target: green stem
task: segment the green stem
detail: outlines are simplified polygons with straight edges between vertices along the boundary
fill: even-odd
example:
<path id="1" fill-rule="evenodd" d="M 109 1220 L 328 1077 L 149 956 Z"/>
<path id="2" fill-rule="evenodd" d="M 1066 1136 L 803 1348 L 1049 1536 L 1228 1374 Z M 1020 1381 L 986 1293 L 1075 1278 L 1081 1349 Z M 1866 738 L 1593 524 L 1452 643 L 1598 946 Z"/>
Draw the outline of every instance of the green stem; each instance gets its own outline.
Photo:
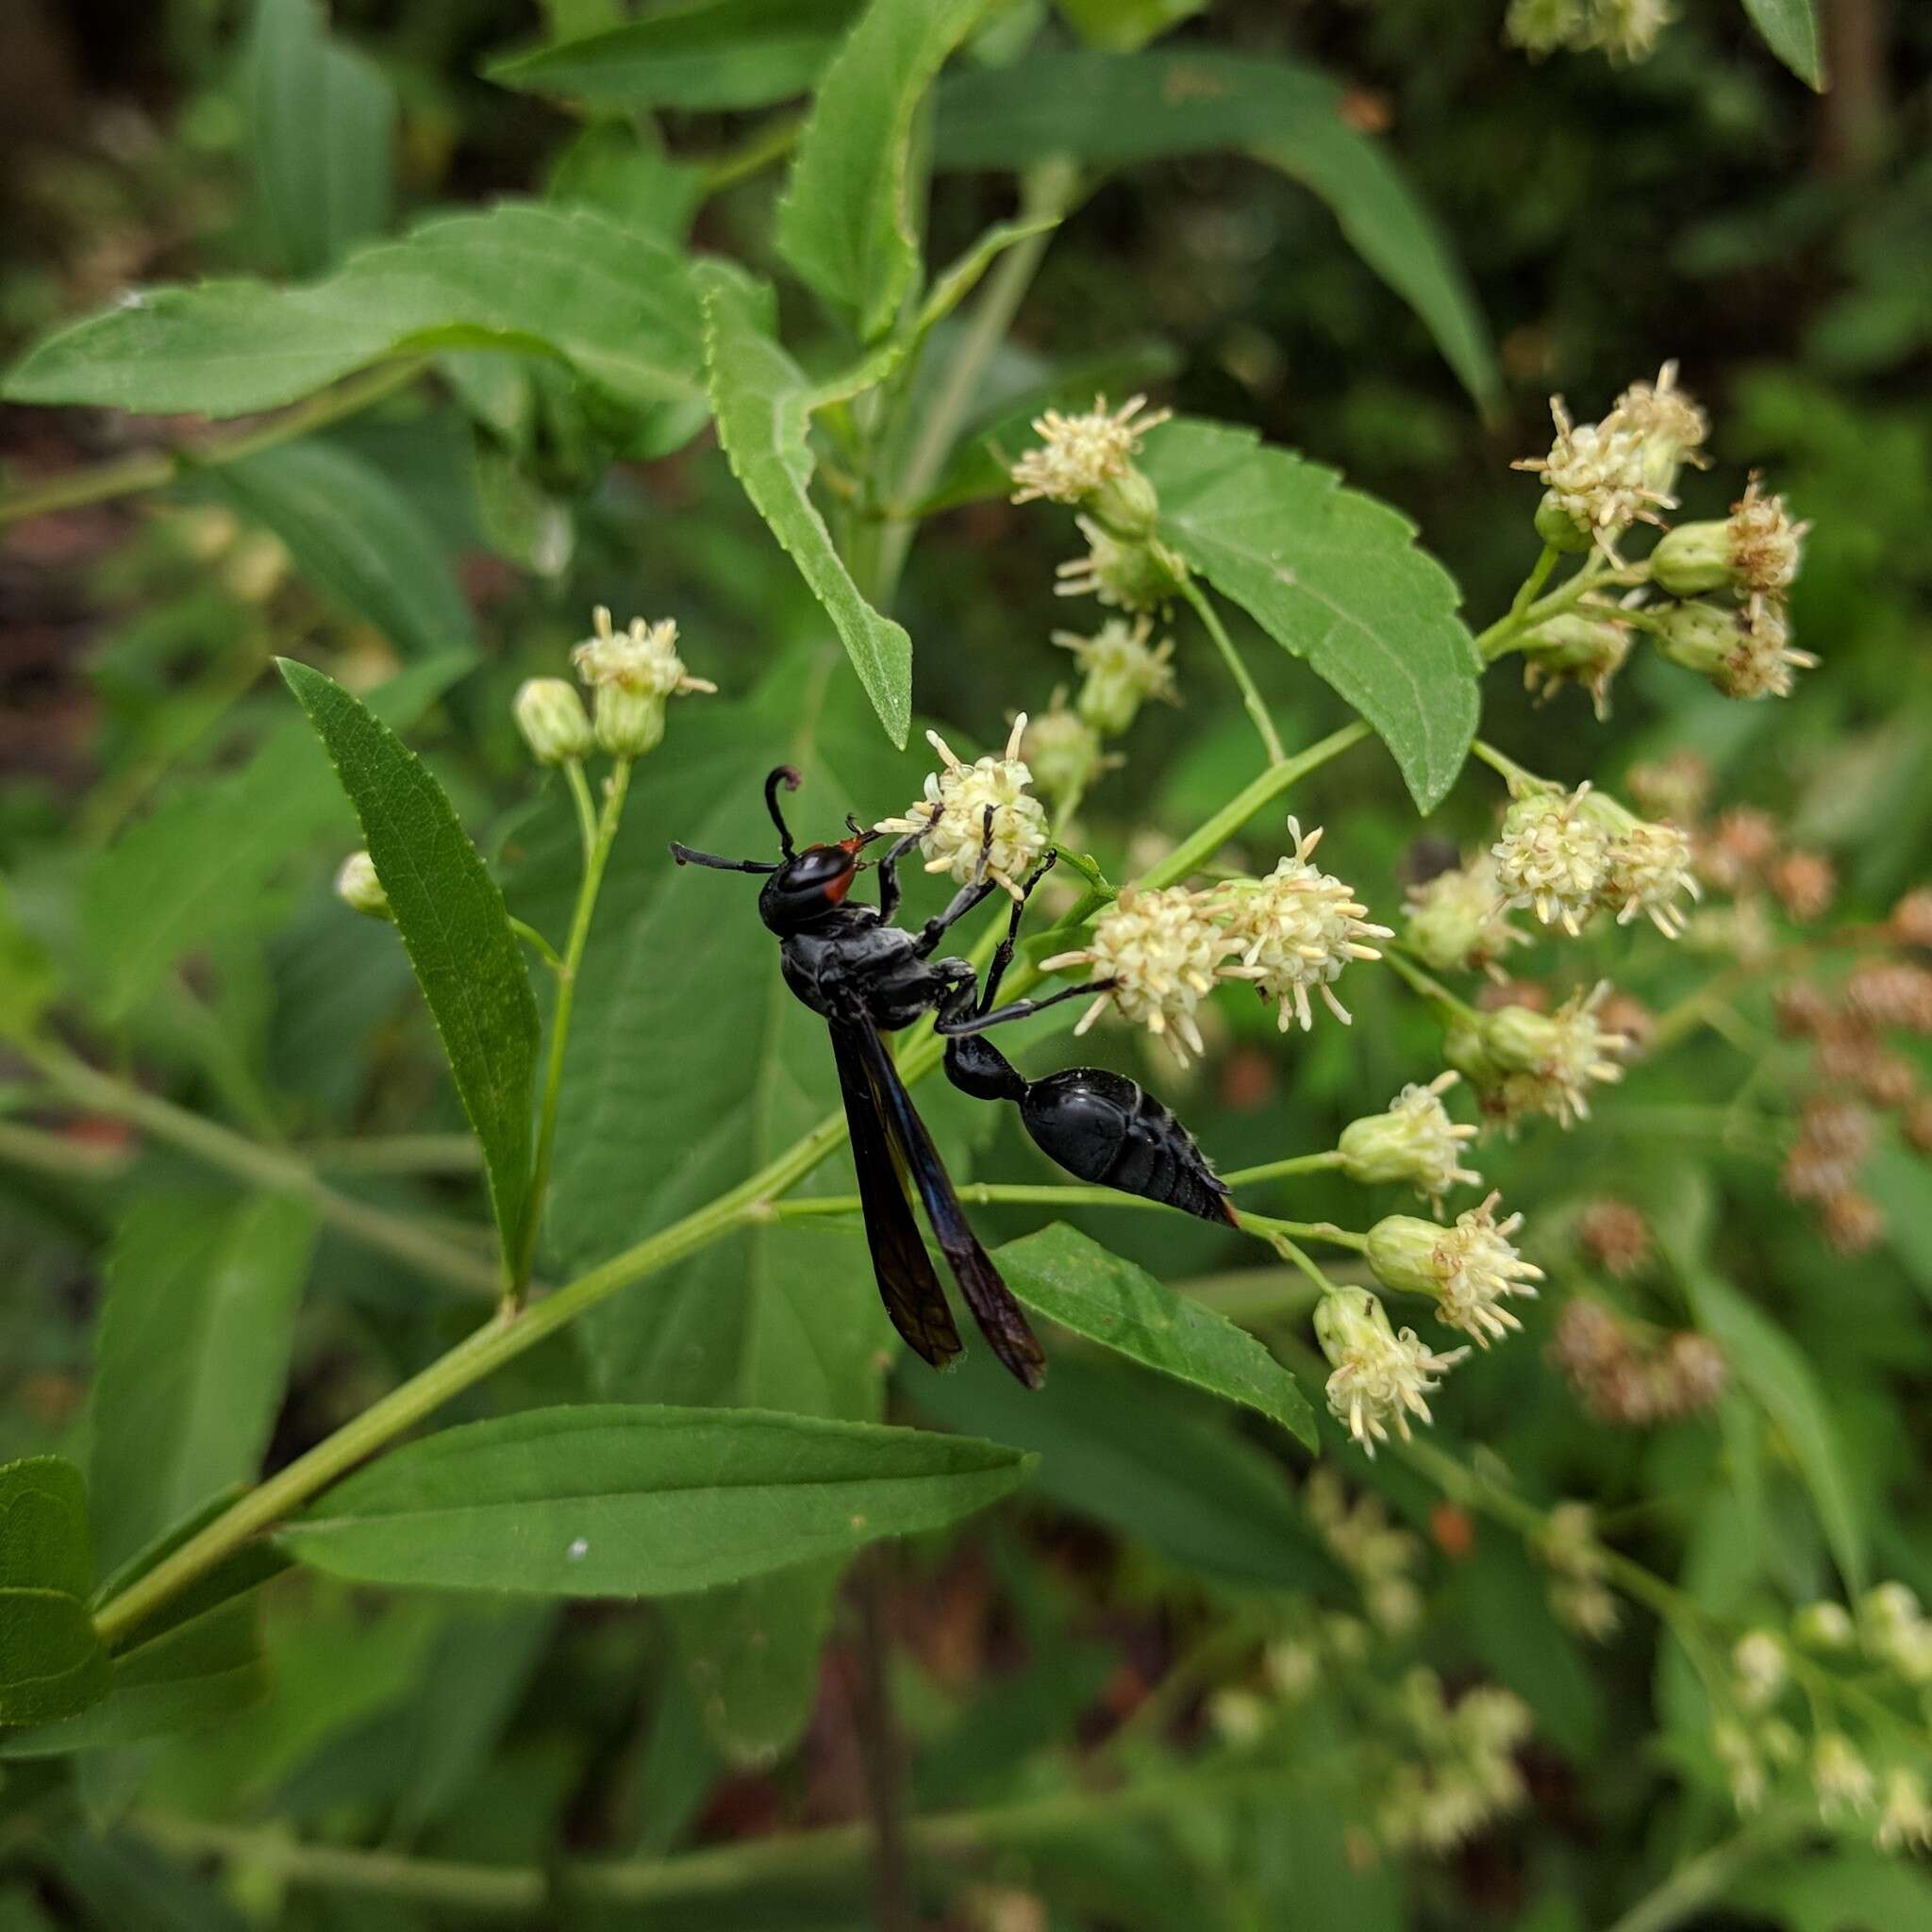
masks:
<path id="1" fill-rule="evenodd" d="M 122 1118 L 249 1184 L 310 1201 L 324 1220 L 375 1247 L 409 1263 L 429 1277 L 467 1291 L 494 1292 L 496 1271 L 406 1217 L 337 1192 L 300 1156 L 261 1144 L 135 1086 L 97 1071 L 51 1041 L 28 1041 L 17 1048 L 64 1097 L 91 1109 Z"/>
<path id="2" fill-rule="evenodd" d="M 508 1307 L 521 1304 L 529 1281 L 541 1225 L 554 1154 L 563 1073 L 576 986 L 601 886 L 628 789 L 632 761 L 619 758 L 608 782 L 603 812 L 592 830 L 565 951 L 560 960 L 551 952 L 558 981 L 531 1183 L 506 1296 Z M 582 781 L 581 769 L 574 759 L 568 767 Z"/>
<path id="3" fill-rule="evenodd" d="M 1456 1018 L 1472 1024 L 1480 1024 L 1480 1016 L 1474 1008 L 1458 997 L 1431 974 L 1413 963 L 1398 946 L 1386 947 L 1383 956 L 1385 962 L 1416 991 Z"/>
<path id="4" fill-rule="evenodd" d="M 1542 590 L 1559 560 L 1559 553 L 1552 546 L 1545 544 L 1531 570 L 1512 600 L 1508 615 L 1513 618 L 1522 617 Z"/>
<path id="5" fill-rule="evenodd" d="M 317 1167 L 353 1173 L 409 1174 L 475 1174 L 481 1170 L 480 1151 L 473 1136 L 466 1133 L 418 1133 L 306 1142 L 299 1152 Z"/>
<path id="6" fill-rule="evenodd" d="M 756 175 L 788 156 L 800 139 L 805 125 L 805 116 L 795 115 L 775 120 L 753 131 L 744 142 L 703 164 L 705 191 L 708 197 Z"/>
<path id="7" fill-rule="evenodd" d="M 1678 1870 L 1612 1923 L 1607 1932 L 1668 1932 L 1720 1899 L 1743 1869 L 1802 1839 L 1816 1829 L 1815 1814 L 1795 1810 L 1760 1817 L 1729 1839 L 1688 1860 Z"/>
<path id="8" fill-rule="evenodd" d="M 1341 1163 L 1343 1158 L 1339 1149 L 1294 1157 L 1226 1174 L 1221 1177 L 1229 1186 L 1252 1185 L 1291 1175 L 1334 1168 Z"/>
<path id="9" fill-rule="evenodd" d="M 1593 590 L 1611 584 L 1629 585 L 1645 580 L 1648 566 L 1638 563 L 1618 572 L 1599 554 L 1593 554 L 1576 573 L 1547 595 L 1525 602 L 1520 591 L 1508 612 L 1476 637 L 1476 648 L 1486 663 L 1515 648 L 1521 635 L 1550 617 L 1572 608 Z M 1539 580 L 1533 571 L 1528 590 Z"/>
<path id="10" fill-rule="evenodd" d="M 564 761 L 563 770 L 577 815 L 583 861 L 588 865 L 596 841 L 598 824 L 598 813 L 591 795 L 583 765 L 579 759 L 572 758 Z"/>
<path id="11" fill-rule="evenodd" d="M 1195 611 L 1223 658 L 1241 695 L 1243 705 L 1261 738 L 1271 767 L 1283 764 L 1286 756 L 1274 724 L 1246 666 L 1208 596 L 1191 577 L 1182 583 L 1182 594 Z"/>
<path id="12" fill-rule="evenodd" d="M 875 582 L 881 606 L 891 606 L 916 526 L 918 506 L 937 479 L 979 391 L 988 365 L 1005 340 L 1053 236 L 1049 230 L 1015 242 L 990 274 L 941 385 L 921 417 L 917 438 L 891 494 L 894 503 L 905 507 L 905 514 L 886 522 L 878 541 Z M 1058 217 L 1072 205 L 1078 186 L 1077 171 L 1070 161 L 1046 162 L 1025 179 L 1020 214 L 1026 219 Z"/>
<path id="13" fill-rule="evenodd" d="M 168 451 L 147 451 L 69 473 L 0 497 L 0 528 L 17 521 L 158 489 L 186 473 L 218 467 L 289 441 L 364 409 L 412 382 L 427 365 L 425 358 L 413 358 L 379 366 L 308 399 L 257 427 Z"/>
<path id="14" fill-rule="evenodd" d="M 1532 773 L 1486 741 L 1478 739 L 1473 741 L 1471 748 L 1473 755 L 1503 777 L 1512 796 L 1517 797 L 1527 791 L 1559 790 L 1554 783 Z"/>
<path id="15" fill-rule="evenodd" d="M 508 921 L 512 932 L 528 944 L 553 972 L 560 973 L 564 964 L 563 958 L 541 933 L 520 918 L 511 915 Z"/>
<path id="16" fill-rule="evenodd" d="M 0 1162 L 64 1180 L 94 1181 L 114 1179 L 126 1173 L 133 1162 L 133 1151 L 126 1147 L 93 1143 L 64 1134 L 50 1132 L 20 1123 L 0 1120 Z"/>
<path id="17" fill-rule="evenodd" d="M 1225 807 L 1151 869 L 1138 883 L 1145 890 L 1179 883 L 1197 871 L 1254 816 L 1285 791 L 1370 735 L 1369 725 L 1357 721 L 1338 730 L 1307 750 L 1268 768 Z"/>
<path id="18" fill-rule="evenodd" d="M 276 1523 L 460 1392 L 626 1287 L 660 1272 L 741 1226 L 772 1217 L 773 1205 L 847 1138 L 843 1110 L 832 1114 L 748 1178 L 679 1221 L 602 1262 L 552 1294 L 498 1316 L 247 1494 L 101 1608 L 95 1622 L 105 1642 L 116 1641 L 237 1548 Z M 1340 729 L 1300 756 L 1266 772 L 1203 828 L 1210 854 L 1269 800 L 1367 735 L 1365 724 Z M 897 1060 L 902 1078 L 912 1084 L 939 1066 L 945 1045 L 928 1023 L 911 1036 Z M 1015 997 L 1041 980 L 1038 969 L 1021 961 L 1008 982 Z M 979 962 L 991 956 L 1004 921 L 991 925 L 971 956 Z M 1158 866 L 1140 882 L 1152 887 L 1186 874 L 1197 858 L 1165 877 Z M 1189 841 L 1162 864 L 1186 860 L 1196 841 Z M 118 1094 L 120 1085 L 78 1069 Z M 475 1263 L 467 1256 L 461 1261 L 474 1286 Z"/>

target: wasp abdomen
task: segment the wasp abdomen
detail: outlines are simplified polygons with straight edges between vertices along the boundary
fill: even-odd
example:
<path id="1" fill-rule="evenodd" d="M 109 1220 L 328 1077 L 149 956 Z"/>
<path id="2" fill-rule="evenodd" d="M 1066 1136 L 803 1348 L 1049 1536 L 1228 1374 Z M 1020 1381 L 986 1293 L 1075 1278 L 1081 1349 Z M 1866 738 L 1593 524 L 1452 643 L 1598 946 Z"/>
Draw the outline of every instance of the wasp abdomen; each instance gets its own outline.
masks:
<path id="1" fill-rule="evenodd" d="M 1030 1084 L 1020 1105 L 1023 1120 L 1034 1141 L 1055 1162 L 1085 1181 L 1160 1202 L 1210 1221 L 1231 1223 L 1235 1214 L 1227 1189 L 1216 1176 L 1192 1138 L 1167 1108 L 1130 1079 L 1105 1070 L 1088 1068 L 1060 1071 Z"/>

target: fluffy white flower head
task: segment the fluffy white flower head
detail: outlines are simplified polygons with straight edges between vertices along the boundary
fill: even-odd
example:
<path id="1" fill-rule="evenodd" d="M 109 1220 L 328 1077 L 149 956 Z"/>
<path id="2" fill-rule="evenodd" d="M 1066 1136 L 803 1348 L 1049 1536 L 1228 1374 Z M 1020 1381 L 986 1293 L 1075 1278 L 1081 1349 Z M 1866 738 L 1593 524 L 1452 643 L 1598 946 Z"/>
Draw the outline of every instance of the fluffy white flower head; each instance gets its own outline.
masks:
<path id="1" fill-rule="evenodd" d="M 1285 1031 L 1295 1019 L 1306 1031 L 1312 1026 L 1309 990 L 1318 991 L 1331 1012 L 1345 1025 L 1352 1018 L 1331 989 L 1350 961 L 1380 959 L 1379 950 L 1361 942 L 1366 939 L 1392 937 L 1392 929 L 1365 921 L 1366 906 L 1356 900 L 1351 887 L 1309 862 L 1323 836 L 1322 827 L 1304 835 L 1295 817 L 1287 822 L 1293 847 L 1263 880 L 1232 880 L 1217 893 L 1217 907 L 1241 955 L 1241 964 L 1225 968 L 1226 976 L 1249 979 L 1265 1001 L 1277 1005 L 1279 1027 Z"/>
<path id="2" fill-rule="evenodd" d="M 1105 396 L 1097 396 L 1092 411 L 1070 416 L 1050 408 L 1033 422 L 1033 429 L 1042 439 L 1040 446 L 1025 453 L 1012 467 L 1013 503 L 1020 504 L 1041 498 L 1066 504 L 1078 504 L 1103 485 L 1125 475 L 1144 433 L 1169 418 L 1172 411 L 1162 410 L 1142 416 L 1147 398 L 1137 394 L 1116 411 L 1108 411 Z"/>
<path id="3" fill-rule="evenodd" d="M 1092 637 L 1067 631 L 1054 631 L 1052 641 L 1074 655 L 1084 675 L 1076 704 L 1079 715 L 1104 735 L 1116 738 L 1128 730 L 1142 703 L 1149 698 L 1174 703 L 1175 691 L 1172 662 L 1174 647 L 1171 638 L 1151 645 L 1151 623 L 1144 614 L 1130 625 L 1118 619 L 1107 621 Z"/>
<path id="4" fill-rule="evenodd" d="M 984 857 L 986 872 L 1017 900 L 1022 896 L 1022 882 L 1048 847 L 1049 840 L 1045 808 L 1028 792 L 1032 774 L 1019 755 L 1027 722 L 1024 712 L 1015 719 L 1003 755 L 984 755 L 969 765 L 961 761 L 936 731 L 927 731 L 927 740 L 941 759 L 942 769 L 926 776 L 923 797 L 901 817 L 880 821 L 874 829 L 886 834 L 917 834 L 927 873 L 945 873 L 961 885 L 974 877 Z"/>
<path id="5" fill-rule="evenodd" d="M 1703 896 L 1692 868 L 1692 845 L 1687 834 L 1670 823 L 1636 821 L 1611 840 L 1603 897 L 1617 908 L 1617 924 L 1624 924 L 1643 913 L 1667 939 L 1680 936 L 1689 921 L 1677 899 L 1686 892 L 1694 902 Z"/>
<path id="6" fill-rule="evenodd" d="M 1811 527 L 1808 522 L 1792 521 L 1781 495 L 1762 493 L 1758 476 L 1752 475 L 1743 496 L 1734 506 L 1726 525 L 1730 563 L 1738 588 L 1754 600 L 1784 594 L 1795 580 L 1801 558 L 1803 539 Z"/>
<path id="7" fill-rule="evenodd" d="M 1724 695 L 1742 700 L 1789 696 L 1794 686 L 1795 671 L 1815 668 L 1819 661 L 1815 655 L 1790 647 L 1789 625 L 1780 608 L 1766 600 L 1759 600 L 1740 617 L 1734 641 L 1713 680 Z"/>
<path id="8" fill-rule="evenodd" d="M 1461 1076 L 1451 1069 L 1426 1085 L 1407 1084 L 1383 1113 L 1351 1121 L 1339 1139 L 1343 1172 L 1359 1184 L 1406 1183 L 1436 1206 L 1456 1185 L 1480 1185 L 1480 1174 L 1460 1165 L 1465 1145 L 1478 1131 L 1474 1124 L 1457 1124 L 1450 1117 L 1441 1097 Z"/>
<path id="9" fill-rule="evenodd" d="M 1388 1441 L 1391 1424 L 1405 1441 L 1410 1437 L 1410 1416 L 1428 1424 L 1432 1419 L 1425 1397 L 1439 1387 L 1441 1376 L 1469 1352 L 1464 1347 L 1439 1354 L 1429 1349 L 1409 1327 L 1395 1331 L 1380 1300 L 1363 1288 L 1332 1288 L 1318 1306 L 1314 1320 L 1315 1332 L 1333 1371 L 1324 1388 L 1332 1414 L 1346 1425 L 1364 1451 L 1373 1457 L 1376 1443 Z"/>
<path id="10" fill-rule="evenodd" d="M 1580 808 L 1589 789 L 1587 784 L 1572 794 L 1533 791 L 1513 801 L 1505 814 L 1498 841 L 1491 849 L 1503 908 L 1529 907 L 1543 924 L 1560 924 L 1574 938 L 1595 905 L 1607 879 L 1609 855 L 1607 837 L 1600 824 Z"/>
<path id="11" fill-rule="evenodd" d="M 1164 1039 L 1182 1065 L 1205 1049 L 1195 1014 L 1203 999 L 1209 995 L 1231 944 L 1201 895 L 1179 887 L 1125 891 L 1095 925 L 1086 947 L 1042 961 L 1042 971 L 1054 972 L 1076 965 L 1087 967 L 1092 979 L 1112 982 L 1077 1023 L 1076 1035 L 1086 1032 L 1106 1007 L 1111 1003 L 1124 1018 Z"/>
<path id="12" fill-rule="evenodd" d="M 1463 1212 L 1449 1228 L 1408 1216 L 1387 1217 L 1369 1231 L 1367 1253 L 1370 1264 L 1384 1285 L 1398 1291 L 1433 1295 L 1442 1323 L 1467 1333 L 1481 1348 L 1523 1326 L 1519 1319 L 1502 1304 L 1510 1296 L 1535 1297 L 1543 1272 L 1523 1259 L 1510 1239 L 1523 1224 L 1520 1213 L 1498 1222 L 1494 1211 L 1500 1196 L 1492 1191 L 1478 1208 Z"/>
<path id="13" fill-rule="evenodd" d="M 598 606 L 593 614 L 594 634 L 575 647 L 571 658 L 583 683 L 601 689 L 610 686 L 632 693 L 661 698 L 679 693 L 715 691 L 716 685 L 690 675 L 676 650 L 677 625 L 671 618 L 654 624 L 637 617 L 624 633 L 615 632 L 609 609 Z"/>
<path id="14" fill-rule="evenodd" d="M 1518 460 L 1511 466 L 1537 474 L 1542 478 L 1557 508 L 1581 529 L 1589 529 L 1601 548 L 1611 553 L 1615 538 L 1637 520 L 1657 521 L 1653 506 L 1671 507 L 1672 498 L 1647 482 L 1646 438 L 1638 429 L 1622 425 L 1614 416 L 1601 423 L 1574 424 L 1559 396 L 1550 402 L 1557 433 L 1546 457 Z"/>

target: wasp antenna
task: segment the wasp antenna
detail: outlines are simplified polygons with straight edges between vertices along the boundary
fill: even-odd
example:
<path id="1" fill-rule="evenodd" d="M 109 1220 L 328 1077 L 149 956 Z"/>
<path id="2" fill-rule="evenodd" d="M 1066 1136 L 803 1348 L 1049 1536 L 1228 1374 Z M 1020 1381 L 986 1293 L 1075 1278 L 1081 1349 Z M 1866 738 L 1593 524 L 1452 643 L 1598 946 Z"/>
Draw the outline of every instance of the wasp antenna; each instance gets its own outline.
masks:
<path id="1" fill-rule="evenodd" d="M 687 847 L 673 841 L 669 848 L 676 863 L 682 865 L 692 863 L 712 869 L 760 874 L 774 873 L 780 869 L 775 863 L 753 860 L 736 860 Z"/>
<path id="2" fill-rule="evenodd" d="M 777 803 L 777 792 L 780 786 L 789 791 L 795 791 L 801 783 L 800 773 L 794 767 L 780 765 L 769 774 L 765 782 L 764 793 L 768 810 L 780 835 L 782 856 L 788 859 L 795 856 L 794 841 Z"/>

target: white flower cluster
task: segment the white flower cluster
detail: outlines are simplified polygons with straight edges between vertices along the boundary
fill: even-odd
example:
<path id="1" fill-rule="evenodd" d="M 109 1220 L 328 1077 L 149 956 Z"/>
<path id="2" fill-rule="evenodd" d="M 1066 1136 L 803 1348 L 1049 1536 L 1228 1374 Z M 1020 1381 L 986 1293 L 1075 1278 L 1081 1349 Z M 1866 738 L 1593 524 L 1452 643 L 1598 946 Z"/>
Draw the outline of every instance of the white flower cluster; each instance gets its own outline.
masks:
<path id="1" fill-rule="evenodd" d="M 1543 924 L 1558 924 L 1574 937 L 1598 907 L 1614 908 L 1619 924 L 1643 914 L 1668 938 L 1678 938 L 1688 923 L 1678 898 L 1701 899 L 1702 891 L 1692 868 L 1693 849 L 1689 835 L 1669 822 L 1646 822 L 1586 783 L 1571 793 L 1539 788 L 1524 791 L 1510 803 L 1491 852 L 1501 908 L 1529 908 Z"/>
<path id="2" fill-rule="evenodd" d="M 1387 1636 L 1400 1636 L 1416 1627 L 1422 1618 L 1423 1601 L 1412 1574 L 1422 1561 L 1423 1546 L 1416 1535 L 1391 1523 L 1379 1497 L 1365 1491 L 1351 1501 L 1341 1477 L 1330 1463 L 1322 1463 L 1311 1472 L 1302 1492 L 1304 1508 L 1331 1553 L 1357 1582 L 1370 1621 Z"/>
<path id="3" fill-rule="evenodd" d="M 1623 1074 L 1616 1058 L 1627 1048 L 1626 1038 L 1604 1029 L 1599 1018 L 1611 989 L 1601 981 L 1588 992 L 1574 993 L 1551 1014 L 1514 1004 L 1456 1023 L 1445 1037 L 1445 1058 L 1470 1079 L 1487 1114 L 1508 1126 L 1531 1115 L 1551 1115 L 1566 1127 L 1589 1114 L 1589 1091 L 1593 1085 L 1616 1082 Z"/>
<path id="4" fill-rule="evenodd" d="M 1293 849 L 1264 879 L 1234 878 L 1199 891 L 1178 888 L 1125 892 L 1096 923 L 1087 945 L 1043 962 L 1043 971 L 1057 972 L 1077 967 L 1112 985 L 1079 1024 L 1084 1031 L 1107 1003 L 1165 1040 L 1180 1058 L 1203 1051 L 1195 1013 L 1218 979 L 1245 981 L 1280 1008 L 1280 1025 L 1312 1025 L 1311 989 L 1345 1024 L 1350 1017 L 1331 989 L 1350 962 L 1381 957 L 1364 939 L 1389 937 L 1391 929 L 1367 923 L 1350 887 L 1308 862 L 1323 832 L 1305 834 L 1292 817 L 1288 824 Z"/>
<path id="5" fill-rule="evenodd" d="M 1536 60 L 1554 51 L 1600 51 L 1615 59 L 1634 62 L 1648 58 L 1674 15 L 1668 0 L 1511 0 L 1505 23 L 1505 39 Z"/>
<path id="6" fill-rule="evenodd" d="M 1461 1076 L 1449 1069 L 1426 1085 L 1406 1085 L 1383 1113 L 1357 1118 L 1345 1127 L 1337 1144 L 1341 1167 L 1350 1179 L 1364 1185 L 1404 1183 L 1438 1208 L 1452 1186 L 1480 1186 L 1480 1174 L 1461 1164 L 1466 1142 L 1477 1135 L 1476 1125 L 1454 1122 L 1441 1097 Z"/>
<path id="7" fill-rule="evenodd" d="M 927 731 L 928 741 L 941 758 L 942 770 L 925 776 L 923 797 L 899 817 L 879 821 L 875 829 L 884 834 L 917 834 L 927 873 L 947 874 L 962 885 L 981 867 L 1017 900 L 1022 896 L 1022 883 L 1045 852 L 1050 841 L 1044 807 L 1029 792 L 1033 774 L 1019 755 L 1027 722 L 1024 712 L 1015 719 L 1003 755 L 982 755 L 970 765 L 961 761 L 936 731 Z"/>
<path id="8" fill-rule="evenodd" d="M 1424 1345 L 1412 1328 L 1394 1329 L 1380 1300 L 1365 1289 L 1345 1286 L 1328 1290 L 1314 1315 L 1315 1333 L 1332 1370 L 1324 1389 L 1330 1410 L 1372 1457 L 1377 1443 L 1388 1441 L 1391 1424 L 1405 1441 L 1411 1436 L 1410 1419 L 1433 1420 L 1425 1398 L 1440 1386 L 1441 1376 L 1469 1352 L 1464 1347 L 1439 1354 Z"/>
<path id="9" fill-rule="evenodd" d="M 1145 432 L 1170 418 L 1172 411 L 1160 410 L 1142 416 L 1147 398 L 1138 394 L 1116 411 L 1108 411 L 1105 396 L 1096 397 L 1093 410 L 1070 416 L 1050 408 L 1032 423 L 1042 442 L 1012 465 L 1013 502 L 1019 505 L 1041 498 L 1065 504 L 1078 504 L 1108 483 L 1124 477 Z"/>
<path id="10" fill-rule="evenodd" d="M 1530 1734 L 1532 1717 L 1521 1699 L 1495 1686 L 1476 1685 L 1450 1706 L 1435 1673 L 1418 1666 L 1404 1678 L 1397 1699 L 1413 1737 L 1419 1757 L 1397 1766 L 1388 1777 L 1377 1814 L 1378 1834 L 1390 1850 L 1417 1850 L 1440 1856 L 1453 1850 L 1524 1803 L 1527 1792 L 1513 1755 Z"/>
<path id="11" fill-rule="evenodd" d="M 1104 737 L 1120 737 L 1130 728 L 1142 704 L 1149 698 L 1170 703 L 1176 701 L 1172 659 L 1174 648 L 1172 639 L 1150 644 L 1151 622 L 1144 614 L 1131 624 L 1110 619 L 1091 637 L 1067 631 L 1054 631 L 1052 641 L 1073 654 L 1084 676 L 1074 706 L 1081 717 Z"/>
<path id="12" fill-rule="evenodd" d="M 651 623 L 637 617 L 622 634 L 614 629 L 610 610 L 600 606 L 593 611 L 593 635 L 575 647 L 571 657 L 582 682 L 593 689 L 592 725 L 597 745 L 615 758 L 634 758 L 653 749 L 663 738 L 667 699 L 675 695 L 716 691 L 716 685 L 690 674 L 676 649 L 677 626 L 674 619 Z M 530 741 L 540 758 L 552 762 L 555 748 L 545 733 L 558 723 L 555 718 Z M 518 712 L 520 725 L 528 734 L 540 723 L 536 706 L 527 695 Z M 555 693 L 547 693 L 545 702 L 554 707 Z"/>
<path id="13" fill-rule="evenodd" d="M 1440 1321 L 1469 1335 L 1481 1348 L 1521 1327 L 1521 1320 L 1502 1304 L 1511 1296 L 1534 1298 L 1543 1272 L 1523 1258 L 1511 1240 L 1523 1224 L 1519 1213 L 1498 1222 L 1494 1211 L 1501 1195 L 1493 1191 L 1475 1208 L 1464 1211 L 1449 1228 L 1411 1216 L 1387 1216 L 1369 1230 L 1367 1257 L 1377 1280 L 1392 1291 L 1434 1297 Z"/>
<path id="14" fill-rule="evenodd" d="M 1532 1547 L 1552 1574 L 1547 1595 L 1553 1612 L 1562 1624 L 1592 1641 L 1603 1642 L 1615 1633 L 1622 1620 L 1617 1600 L 1607 1584 L 1607 1556 L 1597 1537 L 1594 1513 L 1589 1503 L 1570 1500 L 1552 1507 Z"/>

